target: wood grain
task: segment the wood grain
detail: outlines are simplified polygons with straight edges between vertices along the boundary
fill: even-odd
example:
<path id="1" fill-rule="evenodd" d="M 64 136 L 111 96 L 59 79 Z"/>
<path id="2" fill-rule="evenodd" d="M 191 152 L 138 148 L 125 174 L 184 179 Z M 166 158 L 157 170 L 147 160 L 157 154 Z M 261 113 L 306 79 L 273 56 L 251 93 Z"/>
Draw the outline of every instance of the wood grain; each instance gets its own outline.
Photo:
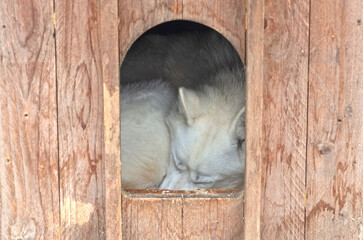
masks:
<path id="1" fill-rule="evenodd" d="M 182 217 L 183 229 L 183 239 L 232 239 L 243 239 L 243 191 L 239 195 L 232 198 L 223 197 L 219 198 L 208 198 L 208 196 L 201 198 L 187 198 L 183 200 L 183 213 Z"/>
<path id="2" fill-rule="evenodd" d="M 100 23 L 102 27 L 102 32 L 107 34 L 101 34 L 102 49 L 101 60 L 103 86 L 103 90 L 104 140 L 103 152 L 104 170 L 105 181 L 103 187 L 105 194 L 105 215 L 106 239 L 116 240 L 122 238 L 121 199 L 121 187 L 120 134 L 120 115 L 118 103 L 119 103 L 119 53 L 118 42 L 119 38 L 117 21 L 118 17 L 118 1 L 101 0 L 101 12 Z"/>
<path id="3" fill-rule="evenodd" d="M 2 0 L 0 4 L 0 170 L 0 239 L 59 239 L 59 233 L 58 163 L 57 140 L 57 117 L 56 94 L 55 61 L 55 46 L 53 22 L 53 1 L 16 1 Z"/>
<path id="4" fill-rule="evenodd" d="M 305 207 L 306 142 L 307 136 L 307 105 L 309 34 L 309 0 L 291 1 L 279 1 L 265 0 L 264 5 L 264 55 L 263 60 L 264 76 L 263 105 L 263 155 L 262 180 L 261 239 L 304 239 Z"/>
<path id="5" fill-rule="evenodd" d="M 246 162 L 245 183 L 244 190 L 245 194 L 244 203 L 244 239 L 249 240 L 256 240 L 261 238 L 261 170 L 263 158 L 262 152 L 263 146 L 263 131 L 262 126 L 263 122 L 262 113 L 263 108 L 264 70 L 263 65 L 264 49 L 263 45 L 264 29 L 264 1 L 260 0 L 248 1 L 247 10 L 247 24 L 246 47 L 246 114 Z"/>
<path id="6" fill-rule="evenodd" d="M 322 2 L 313 0 L 311 4 L 309 91 L 309 123 L 307 188 L 307 222 L 306 235 L 307 239 L 363 239 L 363 120 L 363 28 L 362 24 L 363 2 L 359 0 Z"/>
<path id="7" fill-rule="evenodd" d="M 123 192 L 123 235 L 124 239 L 223 239 L 242 239 L 243 229 L 243 204 L 241 192 L 233 190 L 223 191 L 194 191 L 190 192 L 180 191 L 165 191 L 159 190 L 159 192 L 155 191 L 148 192 L 138 191 L 132 191 L 132 194 Z"/>
<path id="8" fill-rule="evenodd" d="M 116 60 L 113 54 L 118 54 L 114 46 L 116 29 L 113 22 L 116 21 L 117 8 L 114 1 L 91 0 L 85 1 L 65 0 L 67 1 L 56 1 L 55 10 L 57 22 L 56 36 L 57 60 L 59 142 L 60 190 L 61 224 L 62 238 L 69 239 L 105 239 L 106 228 L 105 221 L 105 192 L 106 188 L 104 175 L 103 142 L 103 131 L 104 127 L 103 118 L 104 111 L 103 104 L 103 81 L 105 76 L 110 78 L 118 76 L 111 62 Z M 111 77 L 107 74 L 116 74 Z M 114 8 L 111 12 L 110 6 Z"/>

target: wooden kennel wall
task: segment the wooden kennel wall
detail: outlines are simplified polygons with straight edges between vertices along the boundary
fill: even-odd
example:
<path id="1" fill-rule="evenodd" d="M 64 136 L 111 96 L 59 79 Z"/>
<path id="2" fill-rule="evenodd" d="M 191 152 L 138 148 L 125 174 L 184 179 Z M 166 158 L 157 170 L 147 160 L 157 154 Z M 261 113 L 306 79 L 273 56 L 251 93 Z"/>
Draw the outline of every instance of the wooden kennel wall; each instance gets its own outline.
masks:
<path id="1" fill-rule="evenodd" d="M 0 239 L 239 239 L 313 239 L 363 239 L 363 46 L 363 4 L 362 0 L 332 1 L 306 0 L 283 1 L 241 0 L 65 0 L 61 1 L 31 0 L 1 0 L 0 8 Z M 224 35 L 235 47 L 247 65 L 247 123 L 246 184 L 244 193 L 198 193 L 190 195 L 177 193 L 171 195 L 126 193 L 121 191 L 120 168 L 119 75 L 120 62 L 135 39 L 145 31 L 158 24 L 176 19 L 192 20 L 210 26 Z"/>

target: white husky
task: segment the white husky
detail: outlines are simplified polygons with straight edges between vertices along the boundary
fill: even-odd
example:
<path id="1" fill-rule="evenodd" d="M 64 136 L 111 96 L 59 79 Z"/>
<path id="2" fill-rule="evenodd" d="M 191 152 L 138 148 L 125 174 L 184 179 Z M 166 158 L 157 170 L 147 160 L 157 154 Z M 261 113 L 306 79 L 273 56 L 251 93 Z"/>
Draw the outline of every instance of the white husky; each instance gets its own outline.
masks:
<path id="1" fill-rule="evenodd" d="M 244 123 L 245 101 L 243 97 L 244 89 L 244 85 L 242 71 L 237 70 L 233 71 L 219 72 L 215 77 L 214 86 L 204 85 L 197 90 L 186 89 L 182 87 L 179 90 L 178 105 L 170 112 L 167 123 L 170 129 L 171 137 L 171 152 L 170 163 L 167 175 L 164 179 L 159 188 L 164 189 L 180 189 L 187 190 L 207 188 L 230 188 L 241 187 L 243 184 L 243 175 L 245 167 L 244 162 Z"/>
<path id="2" fill-rule="evenodd" d="M 167 114 L 171 106 L 176 101 L 176 94 L 169 84 L 158 80 L 153 81 L 128 84 L 121 87 L 121 142 L 122 178 L 122 185 L 124 189 L 151 188 L 158 187 L 166 173 L 169 164 L 170 148 L 170 138 L 169 131 L 165 122 Z"/>

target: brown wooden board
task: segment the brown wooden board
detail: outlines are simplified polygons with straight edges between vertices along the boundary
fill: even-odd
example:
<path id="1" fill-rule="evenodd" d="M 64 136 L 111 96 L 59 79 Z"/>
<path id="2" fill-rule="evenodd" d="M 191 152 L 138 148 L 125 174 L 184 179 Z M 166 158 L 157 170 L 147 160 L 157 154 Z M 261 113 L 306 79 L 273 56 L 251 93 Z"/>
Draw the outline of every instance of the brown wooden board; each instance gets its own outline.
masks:
<path id="1" fill-rule="evenodd" d="M 363 100 L 363 2 L 359 0 L 341 1 L 336 0 L 327 2 L 312 0 L 311 6 L 310 48 L 308 130 L 307 196 L 306 229 L 306 239 L 363 239 Z"/>
<path id="2" fill-rule="evenodd" d="M 117 20 L 117 6 L 116 1 L 107 1 L 99 0 L 83 1 L 68 0 L 64 1 L 55 1 L 56 28 L 58 98 L 59 148 L 60 182 L 60 202 L 62 238 L 69 239 L 105 239 L 106 227 L 106 213 L 105 194 L 108 186 L 113 186 L 105 184 L 104 168 L 105 162 L 103 148 L 104 143 L 103 132 L 104 127 L 103 116 L 104 112 L 103 103 L 103 81 L 109 82 L 112 77 L 118 79 L 118 67 L 117 30 L 116 26 Z M 109 181 L 109 176 L 105 179 Z"/>
<path id="3" fill-rule="evenodd" d="M 262 127 L 263 121 L 262 115 L 263 105 L 263 79 L 264 75 L 263 68 L 263 56 L 264 50 L 263 46 L 264 22 L 264 7 L 263 0 L 257 0 L 255 1 L 248 1 L 247 10 L 247 25 L 246 48 L 246 82 L 247 84 L 246 103 L 246 161 L 245 184 L 244 189 L 245 194 L 244 201 L 244 238 L 249 240 L 260 239 L 261 233 L 261 170 L 263 158 L 262 152 L 263 146 L 263 131 Z"/>
<path id="4" fill-rule="evenodd" d="M 307 134 L 307 100 L 309 33 L 309 0 L 293 1 L 277 1 L 269 0 L 264 2 L 264 47 L 263 66 L 264 70 L 263 97 L 263 153 L 262 180 L 261 239 L 304 239 L 305 205 L 306 144 Z M 255 29 L 247 29 L 253 31 Z"/>
<path id="5" fill-rule="evenodd" d="M 242 239 L 243 207 L 242 192 L 234 190 L 210 190 L 188 191 L 142 190 L 134 190 L 123 194 L 123 235 L 124 239 L 219 239 Z"/>
<path id="6" fill-rule="evenodd" d="M 120 158 L 120 127 L 119 96 L 119 50 L 118 46 L 119 42 L 118 25 L 118 1 L 101 0 L 101 13 L 100 22 L 103 34 L 100 36 L 102 44 L 101 65 L 102 69 L 103 89 L 104 139 L 103 153 L 104 169 L 104 174 L 105 180 L 103 188 L 105 195 L 106 235 L 106 239 L 116 240 L 122 238 L 121 201 L 121 174 L 120 167 L 121 163 Z"/>
<path id="7" fill-rule="evenodd" d="M 59 239 L 58 159 L 57 142 L 57 115 L 55 65 L 55 46 L 53 20 L 53 1 L 22 1 L 2 0 L 0 4 L 0 239 Z"/>

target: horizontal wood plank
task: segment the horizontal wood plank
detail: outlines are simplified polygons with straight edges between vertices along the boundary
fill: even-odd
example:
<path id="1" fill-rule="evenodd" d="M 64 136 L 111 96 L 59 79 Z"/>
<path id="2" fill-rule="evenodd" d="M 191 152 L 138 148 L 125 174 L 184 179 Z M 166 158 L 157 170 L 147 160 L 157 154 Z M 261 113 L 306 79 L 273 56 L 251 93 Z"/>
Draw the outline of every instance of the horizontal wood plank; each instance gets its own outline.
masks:
<path id="1" fill-rule="evenodd" d="M 131 193 L 123 193 L 122 203 L 123 211 L 123 238 L 126 239 L 213 239 L 243 239 L 243 193 L 233 191 L 233 197 L 220 197 L 227 193 L 231 194 L 232 191 L 216 191 L 212 196 L 204 194 L 203 196 L 194 194 L 190 192 L 179 191 L 176 193 L 171 193 L 161 190 L 160 192 L 146 191 L 140 191 Z M 164 195 L 155 197 L 154 194 Z M 178 193 L 178 196 L 173 195 Z M 138 194 L 143 193 L 143 195 Z"/>

